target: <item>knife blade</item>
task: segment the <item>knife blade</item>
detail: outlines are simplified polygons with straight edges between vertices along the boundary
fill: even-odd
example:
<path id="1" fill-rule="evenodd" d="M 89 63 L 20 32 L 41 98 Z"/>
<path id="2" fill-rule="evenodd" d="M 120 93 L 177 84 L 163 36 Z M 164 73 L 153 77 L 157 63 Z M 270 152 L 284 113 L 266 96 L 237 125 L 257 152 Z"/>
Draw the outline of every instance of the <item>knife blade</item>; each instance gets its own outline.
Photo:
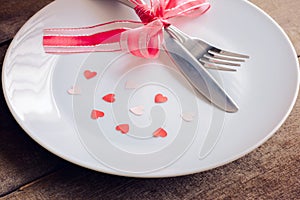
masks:
<path id="1" fill-rule="evenodd" d="M 193 55 L 175 38 L 169 33 L 166 28 L 164 31 L 164 44 L 168 53 L 170 57 L 182 73 L 186 78 L 194 87 L 194 88 L 216 106 L 223 110 L 227 112 L 238 112 L 238 106 L 234 101 L 219 84 L 214 78 L 204 67 L 200 62 L 199 63 Z"/>

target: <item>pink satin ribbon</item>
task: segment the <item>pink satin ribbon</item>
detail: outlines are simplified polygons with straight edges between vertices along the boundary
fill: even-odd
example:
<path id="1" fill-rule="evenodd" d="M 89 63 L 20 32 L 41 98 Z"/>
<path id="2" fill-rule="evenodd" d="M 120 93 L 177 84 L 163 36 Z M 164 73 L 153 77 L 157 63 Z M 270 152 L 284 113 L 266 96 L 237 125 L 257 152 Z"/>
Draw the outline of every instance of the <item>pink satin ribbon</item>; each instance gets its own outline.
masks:
<path id="1" fill-rule="evenodd" d="M 126 20 L 114 21 L 89 27 L 75 28 L 53 28 L 44 30 L 43 45 L 46 53 L 54 53 L 58 54 L 69 53 L 99 52 L 112 51 L 127 51 L 136 56 L 147 58 L 154 58 L 158 56 L 160 47 L 163 41 L 163 28 L 169 25 L 169 19 L 181 16 L 198 16 L 203 14 L 210 8 L 210 4 L 205 0 L 151 0 L 151 5 L 149 6 L 138 0 L 129 0 L 136 5 L 134 9 L 141 20 L 141 22 Z"/>

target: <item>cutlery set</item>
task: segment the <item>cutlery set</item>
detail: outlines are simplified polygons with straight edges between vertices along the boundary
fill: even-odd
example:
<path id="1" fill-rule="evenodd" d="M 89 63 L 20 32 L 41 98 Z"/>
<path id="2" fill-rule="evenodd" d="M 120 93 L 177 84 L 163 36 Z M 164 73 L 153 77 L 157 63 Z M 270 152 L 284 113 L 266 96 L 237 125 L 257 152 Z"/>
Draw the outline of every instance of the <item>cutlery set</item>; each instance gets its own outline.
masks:
<path id="1" fill-rule="evenodd" d="M 3 64 L 2 74 L 3 92 L 11 113 L 28 135 L 46 149 L 71 162 L 99 172 L 132 177 L 156 178 L 180 176 L 206 171 L 226 164 L 243 156 L 255 149 L 273 135 L 284 122 L 295 104 L 299 89 L 299 65 L 297 56 L 290 40 L 278 25 L 264 12 L 247 1 L 227 0 L 212 0 L 209 5 L 206 0 L 151 0 L 152 5 L 148 7 L 139 0 L 120 0 L 128 6 L 122 5 L 117 0 L 113 2 L 104 0 L 76 1 L 55 1 L 31 18 L 16 35 L 7 51 Z M 170 26 L 169 19 L 176 19 L 182 15 L 189 29 L 184 29 L 175 22 Z M 142 60 L 144 55 L 158 52 L 161 47 L 163 54 L 156 60 Z M 111 106 L 109 97 L 101 91 L 117 92 L 117 101 Z M 210 4 L 212 8 L 206 16 L 191 20 L 186 17 L 199 16 L 205 12 Z M 165 104 L 157 104 L 164 101 L 155 99 L 160 94 L 164 97 L 169 97 L 169 102 Z M 132 137 L 131 133 L 138 135 L 150 134 L 149 140 Z M 124 132 L 128 123 L 132 128 L 128 135 L 118 134 Z M 223 40 L 228 46 L 217 43 L 214 34 L 218 34 L 218 41 Z M 135 17 L 132 6 L 141 20 L 129 20 Z M 158 123 L 152 126 L 149 116 Z M 73 54 L 69 56 L 53 56 L 46 53 L 62 55 Z M 206 38 L 211 44 L 194 37 Z M 197 26 L 202 26 L 201 31 L 196 33 Z M 236 50 L 237 54 L 222 50 Z M 263 27 L 263 31 L 257 32 L 257 27 Z M 43 29 L 43 40 L 41 45 L 41 29 Z M 140 16 L 144 13 L 149 21 Z M 205 97 L 213 103 L 203 101 Z M 280 46 L 280 48 L 268 48 L 271 46 Z M 154 132 L 159 138 L 152 138 Z M 133 55 L 125 54 L 126 49 Z M 249 54 L 250 56 L 243 55 L 237 52 Z M 105 111 L 106 117 L 100 118 Z M 230 115 L 226 112 L 237 112 Z M 167 133 L 168 137 L 160 138 Z M 93 26 L 81 27 L 85 24 Z M 191 36 L 185 34 L 188 30 Z M 265 100 L 261 102 L 261 95 Z"/>
<path id="2" fill-rule="evenodd" d="M 170 25 L 164 28 L 164 45 L 167 52 L 175 63 L 182 73 L 198 92 L 207 98 L 212 104 L 227 112 L 238 112 L 238 106 L 234 101 L 208 71 L 206 68 L 228 71 L 236 71 L 235 68 L 240 66 L 249 56 L 246 55 L 228 51 L 215 47 L 198 38 L 192 37 L 186 34 L 174 26 Z M 128 0 L 117 0 L 120 2 L 134 9 L 136 5 Z"/>

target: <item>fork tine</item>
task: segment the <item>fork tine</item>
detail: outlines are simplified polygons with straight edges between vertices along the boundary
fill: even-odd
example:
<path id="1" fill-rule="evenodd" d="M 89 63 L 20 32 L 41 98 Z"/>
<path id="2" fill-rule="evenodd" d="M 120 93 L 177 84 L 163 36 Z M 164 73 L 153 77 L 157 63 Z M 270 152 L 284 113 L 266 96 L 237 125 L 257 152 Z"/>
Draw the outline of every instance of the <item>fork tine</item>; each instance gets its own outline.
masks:
<path id="1" fill-rule="evenodd" d="M 207 54 L 206 54 L 202 56 L 204 57 L 199 59 L 204 59 L 208 61 L 216 64 L 225 65 L 238 67 L 242 65 L 236 62 L 232 62 L 226 61 L 219 59 L 218 59 Z"/>
<path id="2" fill-rule="evenodd" d="M 232 57 L 225 55 L 222 54 L 218 52 L 216 52 L 212 50 L 208 50 L 208 53 L 215 58 L 228 61 L 241 62 L 245 62 L 245 60 L 243 59 Z"/>
<path id="3" fill-rule="evenodd" d="M 221 55 L 223 55 L 232 57 L 241 58 L 247 59 L 251 58 L 247 55 L 234 52 L 224 50 L 214 47 L 210 49 L 212 51 Z"/>
<path id="4" fill-rule="evenodd" d="M 220 54 L 233 57 L 242 58 L 249 59 L 250 57 L 248 55 L 242 54 L 237 53 L 223 50 L 222 51 L 221 49 Z"/>
<path id="5" fill-rule="evenodd" d="M 204 67 L 211 69 L 226 71 L 236 71 L 236 69 L 231 68 L 219 65 L 215 63 L 209 62 L 210 61 L 203 59 L 198 60 L 204 65 Z"/>

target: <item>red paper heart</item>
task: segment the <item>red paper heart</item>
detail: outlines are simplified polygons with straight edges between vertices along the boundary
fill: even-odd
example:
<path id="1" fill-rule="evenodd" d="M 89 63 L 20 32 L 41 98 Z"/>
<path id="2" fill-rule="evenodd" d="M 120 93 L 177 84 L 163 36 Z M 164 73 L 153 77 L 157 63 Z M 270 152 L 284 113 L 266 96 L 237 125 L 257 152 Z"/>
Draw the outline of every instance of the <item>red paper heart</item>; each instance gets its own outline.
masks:
<path id="1" fill-rule="evenodd" d="M 108 94 L 104 96 L 103 95 L 102 99 L 107 102 L 112 103 L 115 101 L 115 94 Z"/>
<path id="2" fill-rule="evenodd" d="M 162 137 L 163 138 L 167 136 L 167 132 L 162 128 L 158 128 L 153 134 L 154 137 Z"/>
<path id="3" fill-rule="evenodd" d="M 161 94 L 157 94 L 155 97 L 155 103 L 163 103 L 167 101 L 169 99 Z"/>
<path id="4" fill-rule="evenodd" d="M 104 116 L 104 112 L 97 110 L 92 110 L 91 114 L 91 118 L 93 119 L 97 119 Z"/>
<path id="5" fill-rule="evenodd" d="M 127 124 L 121 124 L 117 126 L 116 125 L 116 130 L 121 132 L 123 134 L 127 134 L 129 131 L 129 125 Z"/>
<path id="6" fill-rule="evenodd" d="M 84 75 L 86 79 L 90 79 L 96 76 L 97 74 L 97 72 L 94 72 L 89 70 L 85 70 L 84 73 Z"/>

